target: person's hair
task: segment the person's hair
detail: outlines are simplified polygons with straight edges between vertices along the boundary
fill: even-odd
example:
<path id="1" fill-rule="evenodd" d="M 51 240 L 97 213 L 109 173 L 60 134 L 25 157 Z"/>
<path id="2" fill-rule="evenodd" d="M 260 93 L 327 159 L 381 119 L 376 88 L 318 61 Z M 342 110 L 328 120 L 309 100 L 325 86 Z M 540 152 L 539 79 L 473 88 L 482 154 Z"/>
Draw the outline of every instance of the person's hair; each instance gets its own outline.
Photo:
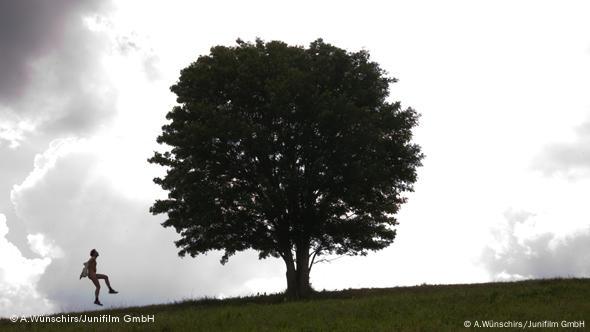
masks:
<path id="1" fill-rule="evenodd" d="M 92 249 L 90 252 L 90 256 L 93 256 L 93 254 L 97 253 L 96 249 Z"/>

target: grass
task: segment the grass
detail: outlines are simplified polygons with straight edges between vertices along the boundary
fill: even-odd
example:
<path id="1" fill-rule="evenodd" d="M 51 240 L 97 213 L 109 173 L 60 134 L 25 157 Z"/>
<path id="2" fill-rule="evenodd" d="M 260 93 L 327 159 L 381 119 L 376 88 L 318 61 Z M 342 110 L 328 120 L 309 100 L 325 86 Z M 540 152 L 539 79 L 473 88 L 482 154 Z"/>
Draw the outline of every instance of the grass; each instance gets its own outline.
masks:
<path id="1" fill-rule="evenodd" d="M 590 279 L 545 279 L 511 282 L 459 285 L 430 285 L 376 289 L 355 289 L 315 293 L 310 300 L 285 302 L 281 294 L 220 300 L 204 299 L 168 304 L 79 313 L 62 314 L 72 317 L 84 316 L 97 319 L 119 318 L 119 322 L 77 323 L 13 323 L 6 319 L 0 320 L 0 331 L 118 331 L 122 330 L 141 331 L 446 331 L 467 330 L 464 326 L 464 321 L 471 321 L 471 330 L 479 330 L 474 325 L 476 321 L 481 326 L 485 321 L 506 322 L 536 322 L 542 326 L 549 326 L 544 321 L 559 324 L 559 330 L 584 330 L 584 328 L 562 327 L 562 322 L 584 322 L 586 329 L 590 326 Z M 125 317 L 142 317 L 146 318 L 153 314 L 153 322 L 124 322 Z M 535 331 L 552 330 L 556 328 L 534 328 Z M 502 331 L 519 330 L 523 328 L 502 328 Z"/>

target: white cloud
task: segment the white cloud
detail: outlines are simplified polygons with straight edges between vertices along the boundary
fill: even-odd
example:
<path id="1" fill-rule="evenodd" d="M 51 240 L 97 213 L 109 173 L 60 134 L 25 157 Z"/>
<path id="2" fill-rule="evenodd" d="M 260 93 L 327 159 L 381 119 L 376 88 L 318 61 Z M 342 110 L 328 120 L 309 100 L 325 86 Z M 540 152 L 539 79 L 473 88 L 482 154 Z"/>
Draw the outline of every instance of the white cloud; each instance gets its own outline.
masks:
<path id="1" fill-rule="evenodd" d="M 535 157 L 532 167 L 537 170 L 540 170 L 544 175 L 549 176 L 557 175 L 573 181 L 590 176 L 590 121 L 587 121 L 580 125 L 577 125 L 573 133 L 574 138 L 567 141 L 555 142 L 546 145 L 540 154 Z"/>
<path id="2" fill-rule="evenodd" d="M 60 258 L 64 256 L 63 250 L 56 245 L 55 246 L 55 241 L 47 239 L 46 236 L 40 233 L 35 234 L 30 234 L 27 236 L 27 240 L 32 251 L 41 256 L 42 257 L 56 258 Z"/>
<path id="3" fill-rule="evenodd" d="M 55 304 L 47 299 L 37 290 L 37 282 L 51 262 L 51 258 L 46 257 L 29 259 L 24 257 L 15 245 L 9 242 L 5 237 L 8 232 L 5 215 L 0 214 L 0 294 L 0 317 L 7 316 L 14 314 L 27 314 L 42 313 L 55 310 L 56 308 Z"/>
<path id="4" fill-rule="evenodd" d="M 587 263 L 590 258 L 590 226 L 582 227 L 565 233 L 557 231 L 543 230 L 543 221 L 541 216 L 525 211 L 508 210 L 505 214 L 506 221 L 503 227 L 498 227 L 494 232 L 497 242 L 483 250 L 482 260 L 492 277 L 497 280 L 516 280 L 528 278 L 574 277 L 590 277 L 590 267 Z M 559 222 L 553 219 L 553 229 L 559 228 Z"/>
<path id="5" fill-rule="evenodd" d="M 74 138 L 69 138 L 67 139 L 58 139 L 54 140 L 49 144 L 49 148 L 44 152 L 35 156 L 33 165 L 33 169 L 22 183 L 14 185 L 13 189 L 11 192 L 11 199 L 14 205 L 15 201 L 14 194 L 35 186 L 37 182 L 42 180 L 46 173 L 54 167 L 57 159 L 72 150 L 76 149 L 78 140 Z"/>
<path id="6" fill-rule="evenodd" d="M 9 147 L 12 149 L 16 149 L 21 143 L 25 138 L 26 135 L 31 132 L 34 131 L 35 127 L 30 121 L 25 120 L 15 121 L 17 122 L 7 120 L 1 121 L 3 119 L 0 119 L 0 143 L 1 145 L 3 140 L 9 143 Z"/>

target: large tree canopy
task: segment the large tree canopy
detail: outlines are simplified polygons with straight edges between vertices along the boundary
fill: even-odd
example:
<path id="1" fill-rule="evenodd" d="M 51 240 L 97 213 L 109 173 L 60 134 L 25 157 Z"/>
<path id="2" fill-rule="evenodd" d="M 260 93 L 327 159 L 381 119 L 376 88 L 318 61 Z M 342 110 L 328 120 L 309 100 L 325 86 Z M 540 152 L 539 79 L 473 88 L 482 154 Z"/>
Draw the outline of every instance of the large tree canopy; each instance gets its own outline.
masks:
<path id="1" fill-rule="evenodd" d="M 400 102 L 387 102 L 389 84 L 395 82 L 374 62 L 370 61 L 368 51 L 348 52 L 317 39 L 307 48 L 290 46 L 280 41 L 247 43 L 238 39 L 236 47 L 218 46 L 181 71 L 180 80 L 170 88 L 177 96 L 177 104 L 167 115 L 168 122 L 156 141 L 172 147 L 168 153 L 156 153 L 149 161 L 166 167 L 167 175 L 153 180 L 169 193 L 167 199 L 156 201 L 150 211 L 155 214 L 165 213 L 168 217 L 163 226 L 174 227 L 181 237 L 176 243 L 180 250 L 179 255 L 197 255 L 212 250 L 224 250 L 223 263 L 234 253 L 253 248 L 264 258 L 271 256 L 284 259 L 287 269 L 287 293 L 294 297 L 304 296 L 310 291 L 309 272 L 317 257 L 329 254 L 365 255 L 367 251 L 385 248 L 393 242 L 397 222 L 394 216 L 405 201 L 403 193 L 411 191 L 423 156 L 418 145 L 412 143 L 412 128 L 417 125 L 418 115 L 412 108 L 401 109 Z"/>

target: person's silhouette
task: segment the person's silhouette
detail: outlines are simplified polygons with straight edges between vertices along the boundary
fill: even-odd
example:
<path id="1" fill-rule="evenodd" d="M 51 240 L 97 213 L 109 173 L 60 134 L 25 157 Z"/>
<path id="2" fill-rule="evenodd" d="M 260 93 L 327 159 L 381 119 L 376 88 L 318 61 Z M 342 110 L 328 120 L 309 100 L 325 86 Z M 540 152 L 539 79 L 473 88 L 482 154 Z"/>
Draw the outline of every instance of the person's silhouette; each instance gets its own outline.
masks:
<path id="1" fill-rule="evenodd" d="M 119 293 L 113 289 L 110 284 L 108 276 L 103 274 L 96 274 L 96 265 L 97 267 L 96 259 L 100 254 L 95 250 L 97 249 L 93 249 L 89 252 L 91 257 L 88 262 L 88 278 L 92 281 L 96 288 L 95 293 L 95 304 L 103 306 L 99 300 L 100 284 L 98 279 L 104 279 L 107 286 L 108 286 L 110 295 Z"/>

